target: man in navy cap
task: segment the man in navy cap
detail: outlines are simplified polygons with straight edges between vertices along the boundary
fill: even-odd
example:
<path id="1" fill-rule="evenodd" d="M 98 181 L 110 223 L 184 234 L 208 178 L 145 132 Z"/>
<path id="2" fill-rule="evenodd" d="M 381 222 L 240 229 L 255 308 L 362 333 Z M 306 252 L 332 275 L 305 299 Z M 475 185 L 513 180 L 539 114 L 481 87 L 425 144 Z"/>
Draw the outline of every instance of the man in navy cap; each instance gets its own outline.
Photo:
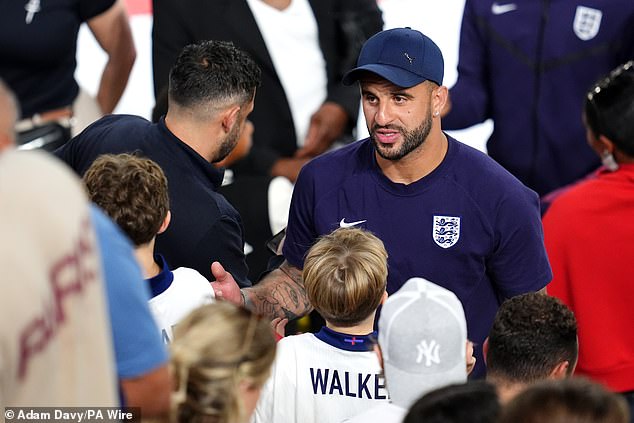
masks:
<path id="1" fill-rule="evenodd" d="M 382 238 L 389 255 L 388 293 L 393 293 L 411 277 L 425 277 L 454 292 L 463 304 L 468 325 L 468 337 L 476 343 L 476 357 L 481 357 L 481 345 L 489 330 L 497 309 L 503 299 L 526 292 L 544 289 L 552 276 L 544 247 L 537 195 L 486 155 L 455 140 L 441 131 L 440 112 L 447 101 L 448 89 L 442 85 L 444 68 L 442 53 L 434 42 L 420 32 L 407 28 L 385 30 L 370 38 L 364 45 L 355 68 L 345 74 L 344 84 L 360 83 L 363 109 L 370 137 L 314 159 L 303 168 L 295 186 L 283 251 L 285 262 L 253 288 L 242 289 L 242 302 L 260 312 L 293 317 L 305 313 L 310 307 L 302 287 L 301 270 L 305 253 L 318 237 L 340 227 L 362 227 Z M 236 291 L 221 283 L 219 287 L 228 298 L 240 300 Z M 473 375 L 483 375 L 484 361 L 479 359 Z"/>

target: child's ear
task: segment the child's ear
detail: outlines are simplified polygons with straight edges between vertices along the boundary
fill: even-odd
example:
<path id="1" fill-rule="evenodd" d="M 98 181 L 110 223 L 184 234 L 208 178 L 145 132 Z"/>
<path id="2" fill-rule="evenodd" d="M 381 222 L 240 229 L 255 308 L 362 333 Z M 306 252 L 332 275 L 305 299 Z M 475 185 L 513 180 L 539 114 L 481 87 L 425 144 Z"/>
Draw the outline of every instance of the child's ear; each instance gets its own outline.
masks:
<path id="1" fill-rule="evenodd" d="M 388 294 L 387 291 L 384 291 L 380 304 L 383 305 L 387 299 L 388 298 Z"/>
<path id="2" fill-rule="evenodd" d="M 171 220 L 171 212 L 168 210 L 166 215 L 157 233 L 158 234 L 165 232 L 169 225 Z"/>

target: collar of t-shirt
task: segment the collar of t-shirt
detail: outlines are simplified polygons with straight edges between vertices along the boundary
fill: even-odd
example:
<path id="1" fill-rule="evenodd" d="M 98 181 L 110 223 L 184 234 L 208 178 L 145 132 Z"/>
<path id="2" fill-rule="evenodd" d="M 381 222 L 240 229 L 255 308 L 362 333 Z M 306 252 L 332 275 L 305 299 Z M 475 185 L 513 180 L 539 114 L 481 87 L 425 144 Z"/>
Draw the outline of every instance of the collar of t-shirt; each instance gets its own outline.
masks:
<path id="1" fill-rule="evenodd" d="M 317 22 L 308 0 L 292 0 L 289 6 L 281 11 L 260 0 L 247 0 L 265 44 L 289 104 L 297 139 L 297 146 L 303 146 L 311 116 L 325 100 L 327 95 L 327 86 L 326 63 L 319 42 Z"/>
<path id="2" fill-rule="evenodd" d="M 154 259 L 157 264 L 162 270 L 155 276 L 146 280 L 149 282 L 151 293 L 151 297 L 154 298 L 168 289 L 173 281 L 174 277 L 166 261 L 163 256 L 159 254 L 155 254 Z"/>
<path id="3" fill-rule="evenodd" d="M 363 335 L 353 335 L 341 333 L 328 328 L 324 326 L 315 336 L 322 341 L 337 348 L 348 351 L 370 351 L 372 350 L 377 338 L 377 332 L 375 331 L 369 334 Z"/>

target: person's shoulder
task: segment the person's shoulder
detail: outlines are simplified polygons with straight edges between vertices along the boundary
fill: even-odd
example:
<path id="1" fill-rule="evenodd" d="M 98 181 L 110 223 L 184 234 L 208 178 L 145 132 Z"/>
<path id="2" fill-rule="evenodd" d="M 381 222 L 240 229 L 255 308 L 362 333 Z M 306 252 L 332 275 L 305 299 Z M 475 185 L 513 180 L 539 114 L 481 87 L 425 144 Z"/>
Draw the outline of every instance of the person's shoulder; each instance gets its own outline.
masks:
<path id="1" fill-rule="evenodd" d="M 604 190 L 610 188 L 605 187 L 601 180 L 595 177 L 580 181 L 568 187 L 560 192 L 552 200 L 544 216 L 545 219 L 548 215 L 549 219 L 556 215 L 565 215 L 575 210 L 579 210 L 581 206 L 585 206 L 590 202 L 596 201 L 598 195 L 606 192 Z"/>
<path id="2" fill-rule="evenodd" d="M 281 354 L 287 354 L 291 353 L 295 355 L 303 350 L 313 350 L 316 343 L 316 338 L 314 334 L 310 333 L 302 333 L 304 334 L 290 335 L 285 337 L 281 339 L 278 343 L 278 352 Z"/>
<path id="3" fill-rule="evenodd" d="M 179 267 L 172 270 L 173 275 L 175 280 L 179 279 L 180 280 L 191 280 L 197 283 L 204 282 L 208 283 L 207 279 L 195 269 L 187 267 Z"/>
<path id="4" fill-rule="evenodd" d="M 195 290 L 205 292 L 209 291 L 213 294 L 213 290 L 210 283 L 201 273 L 194 269 L 186 267 L 180 267 L 172 271 L 174 282 L 184 287 L 189 290 Z"/>
<path id="5" fill-rule="evenodd" d="M 64 149 L 66 145 L 70 148 L 86 148 L 86 145 L 102 150 L 112 150 L 113 153 L 120 150 L 127 151 L 141 144 L 143 139 L 147 137 L 150 132 L 148 129 L 156 125 L 142 117 L 131 115 L 112 115 L 104 116 L 87 127 L 60 149 Z"/>
<path id="6" fill-rule="evenodd" d="M 369 139 L 363 139 L 346 145 L 322 154 L 308 162 L 302 169 L 302 172 L 313 175 L 317 174 L 320 178 L 325 177 L 337 178 L 344 174 L 351 173 L 360 167 L 367 166 L 371 148 L 371 143 Z"/>
<path id="7" fill-rule="evenodd" d="M 111 130 L 116 129 L 124 131 L 139 128 L 146 128 L 155 124 L 140 116 L 123 114 L 110 114 L 99 119 L 87 127 L 82 133 L 88 132 L 88 133 L 105 129 Z"/>
<path id="8" fill-rule="evenodd" d="M 485 153 L 452 138 L 448 136 L 448 139 L 454 151 L 452 161 L 452 174 L 456 182 L 470 191 L 474 191 L 489 192 L 489 195 L 495 195 L 503 197 L 510 195 L 518 195 L 536 198 L 537 194 L 525 185 L 493 159 Z"/>

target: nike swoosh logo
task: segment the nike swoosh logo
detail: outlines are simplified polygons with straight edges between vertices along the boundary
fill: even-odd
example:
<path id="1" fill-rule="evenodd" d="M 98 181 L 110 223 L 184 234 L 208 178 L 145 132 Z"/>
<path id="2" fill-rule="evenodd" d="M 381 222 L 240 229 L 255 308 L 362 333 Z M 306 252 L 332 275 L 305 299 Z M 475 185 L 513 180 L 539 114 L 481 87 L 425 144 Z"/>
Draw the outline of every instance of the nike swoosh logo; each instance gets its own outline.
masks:
<path id="1" fill-rule="evenodd" d="M 340 222 L 339 224 L 340 228 L 349 228 L 358 225 L 367 221 L 368 220 L 363 220 L 352 222 L 345 222 L 345 218 L 343 218 Z"/>
<path id="2" fill-rule="evenodd" d="M 507 13 L 513 11 L 517 9 L 517 5 L 515 3 L 501 4 L 494 2 L 492 5 L 491 10 L 494 15 L 499 15 Z"/>

